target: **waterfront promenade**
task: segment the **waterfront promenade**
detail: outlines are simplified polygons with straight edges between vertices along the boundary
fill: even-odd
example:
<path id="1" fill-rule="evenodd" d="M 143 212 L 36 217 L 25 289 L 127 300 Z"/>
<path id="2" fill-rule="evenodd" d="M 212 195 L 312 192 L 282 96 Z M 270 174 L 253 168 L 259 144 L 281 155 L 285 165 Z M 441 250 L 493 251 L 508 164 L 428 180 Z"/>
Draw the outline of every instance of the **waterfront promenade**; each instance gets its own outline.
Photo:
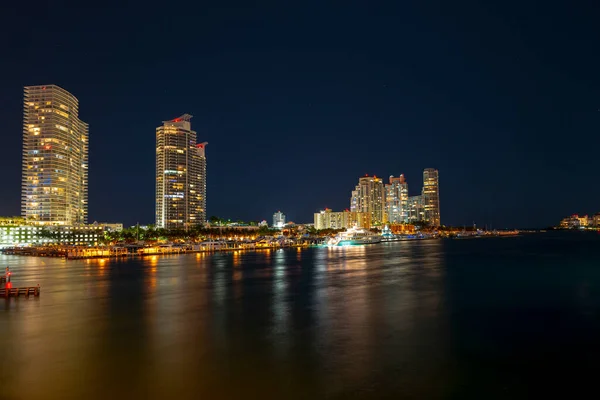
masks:
<path id="1" fill-rule="evenodd" d="M 150 246 L 134 244 L 128 245 L 88 247 L 62 246 L 9 248 L 1 250 L 4 254 L 11 255 L 31 256 L 40 257 L 57 257 L 71 259 L 114 258 L 123 257 L 139 257 L 159 255 L 186 254 L 193 253 L 239 251 L 250 251 L 262 249 L 301 248 L 310 246 L 314 241 L 304 241 L 297 243 L 276 242 L 254 243 L 228 241 L 226 242 L 211 242 L 195 244 L 176 245 L 176 244 L 154 245 Z"/>

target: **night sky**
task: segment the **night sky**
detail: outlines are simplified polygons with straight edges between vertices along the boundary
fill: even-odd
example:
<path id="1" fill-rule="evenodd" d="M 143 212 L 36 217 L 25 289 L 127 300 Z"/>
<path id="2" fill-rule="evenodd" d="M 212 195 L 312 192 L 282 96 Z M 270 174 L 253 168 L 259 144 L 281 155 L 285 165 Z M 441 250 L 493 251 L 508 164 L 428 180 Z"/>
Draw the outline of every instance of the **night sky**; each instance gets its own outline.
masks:
<path id="1" fill-rule="evenodd" d="M 312 222 L 314 212 L 326 206 L 338 210 L 349 207 L 350 192 L 364 173 L 386 177 L 405 173 L 411 195 L 420 194 L 423 168 L 439 168 L 442 223 L 490 225 L 497 227 L 545 227 L 568 214 L 600 212 L 600 190 L 597 155 L 600 144 L 600 95 L 599 8 L 595 1 L 561 2 L 452 2 L 446 1 L 332 2 L 238 1 L 141 3 L 115 7 L 102 4 L 14 2 L 12 9 L 3 8 L 0 108 L 2 138 L 0 215 L 20 214 L 20 200 L 23 85 L 56 84 L 73 93 L 80 101 L 80 118 L 90 125 L 89 221 L 154 222 L 155 129 L 162 121 L 190 112 L 199 141 L 207 141 L 208 215 L 250 220 L 270 219 L 280 209 L 294 222 Z"/>

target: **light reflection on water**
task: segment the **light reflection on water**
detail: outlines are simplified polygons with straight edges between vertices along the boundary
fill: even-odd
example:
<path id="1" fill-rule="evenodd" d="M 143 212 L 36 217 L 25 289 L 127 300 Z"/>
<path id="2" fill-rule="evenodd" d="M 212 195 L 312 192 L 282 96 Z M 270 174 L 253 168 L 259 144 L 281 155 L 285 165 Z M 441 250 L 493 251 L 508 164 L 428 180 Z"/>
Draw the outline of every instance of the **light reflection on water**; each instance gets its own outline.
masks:
<path id="1" fill-rule="evenodd" d="M 153 257 L 130 260 L 115 259 L 76 261 L 0 256 L 0 265 L 11 264 L 14 285 L 42 285 L 40 298 L 0 299 L 1 398 L 155 398 L 241 398 L 258 392 L 262 398 L 380 398 L 384 397 L 439 398 L 455 394 L 470 374 L 484 373 L 468 356 L 474 352 L 473 344 L 490 343 L 490 349 L 511 337 L 492 335 L 516 324 L 496 322 L 513 314 L 504 311 L 491 320 L 489 310 L 506 310 L 510 302 L 506 294 L 508 284 L 519 285 L 517 280 L 485 280 L 480 257 L 464 258 L 472 250 L 486 246 L 498 254 L 523 254 L 513 248 L 522 242 L 489 240 L 482 244 L 465 241 L 419 241 L 336 248 L 295 249 Z M 593 318 L 600 303 L 598 291 L 600 276 L 579 275 L 573 279 L 573 303 L 562 304 L 580 309 L 579 318 Z M 489 262 L 486 270 L 500 277 L 512 258 L 499 265 Z M 549 298 L 566 287 L 552 284 L 547 290 Z M 480 380 L 494 385 L 497 378 L 491 372 Z M 486 289 L 481 291 L 473 275 L 486 282 Z M 512 286 L 511 296 L 518 296 L 524 288 Z M 474 314 L 480 303 L 494 306 Z M 478 330 L 483 321 L 497 328 Z M 523 294 L 518 307 L 532 300 Z M 530 285 L 544 284 L 538 279 L 531 279 Z M 464 293 L 477 293 L 477 301 Z M 538 261 L 533 257 L 528 263 L 535 266 Z"/>
<path id="2" fill-rule="evenodd" d="M 13 368 L 1 370 L 2 383 L 12 394 L 46 396 L 50 387 L 55 399 L 65 395 L 95 398 L 101 394 L 123 392 L 133 396 L 142 393 L 155 398 L 171 394 L 210 393 L 236 394 L 236 387 L 220 386 L 232 376 L 267 393 L 284 393 L 293 388 L 299 399 L 305 395 L 343 393 L 368 380 L 381 355 L 376 350 L 381 339 L 378 325 L 402 321 L 404 331 L 408 329 L 409 313 L 397 304 L 411 302 L 409 286 L 413 285 L 414 261 L 421 257 L 425 268 L 435 262 L 439 271 L 442 262 L 431 247 L 426 255 L 411 253 L 411 245 L 389 251 L 383 247 L 354 246 L 340 249 L 323 248 L 257 251 L 158 257 L 152 256 L 134 260 L 103 259 L 67 262 L 63 260 L 3 257 L 13 267 L 15 283 L 31 284 L 38 281 L 44 289 L 41 298 L 5 301 L 2 341 L 12 340 L 7 356 Z M 265 372 L 282 381 L 276 384 L 262 376 Z M 32 362 L 34 358 L 53 362 Z"/>

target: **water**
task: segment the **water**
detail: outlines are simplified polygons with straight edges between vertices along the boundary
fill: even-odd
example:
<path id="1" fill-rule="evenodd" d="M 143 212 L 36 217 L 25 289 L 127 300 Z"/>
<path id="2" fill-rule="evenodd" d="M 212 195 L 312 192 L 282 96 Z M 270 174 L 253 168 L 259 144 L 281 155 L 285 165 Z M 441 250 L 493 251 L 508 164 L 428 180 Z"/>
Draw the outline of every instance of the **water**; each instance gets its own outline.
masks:
<path id="1" fill-rule="evenodd" d="M 11 265 L 14 286 L 42 285 L 40 298 L 0 299 L 0 399 L 225 398 L 297 399 L 444 398 L 462 399 L 531 398 L 565 389 L 572 395 L 594 385 L 600 347 L 600 235 L 547 233 L 513 238 L 415 241 L 360 247 L 295 249 L 272 251 L 154 257 L 132 260 L 109 260 L 67 261 L 56 259 L 1 256 L 0 266 Z"/>

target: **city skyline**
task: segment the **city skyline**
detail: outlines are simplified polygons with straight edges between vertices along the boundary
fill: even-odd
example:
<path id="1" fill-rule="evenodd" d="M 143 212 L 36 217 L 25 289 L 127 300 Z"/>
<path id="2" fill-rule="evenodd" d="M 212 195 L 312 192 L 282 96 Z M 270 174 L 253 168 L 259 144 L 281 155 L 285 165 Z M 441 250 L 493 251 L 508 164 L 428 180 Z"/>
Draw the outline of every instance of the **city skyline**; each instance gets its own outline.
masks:
<path id="1" fill-rule="evenodd" d="M 302 222 L 324 206 L 337 210 L 347 208 L 347 191 L 364 173 L 385 177 L 393 170 L 415 178 L 429 165 L 443 172 L 440 190 L 443 194 L 442 221 L 449 225 L 492 224 L 499 227 L 546 227 L 573 210 L 597 210 L 600 190 L 594 183 L 597 169 L 589 150 L 599 146 L 600 115 L 598 101 L 600 57 L 588 49 L 593 48 L 594 10 L 587 5 L 569 11 L 569 21 L 578 20 L 563 33 L 546 27 L 566 14 L 551 8 L 545 18 L 536 18 L 537 9 L 529 3 L 515 9 L 502 2 L 491 12 L 485 4 L 446 6 L 436 15 L 417 3 L 346 5 L 340 8 L 329 5 L 250 5 L 240 2 L 235 6 L 195 4 L 182 16 L 149 9 L 147 18 L 125 18 L 139 10 L 131 5 L 99 9 L 92 20 L 81 8 L 45 8 L 31 15 L 24 4 L 7 10 L 8 30 L 19 31 L 21 15 L 28 15 L 31 34 L 8 36 L 13 62 L 0 65 L 1 75 L 8 78 L 0 95 L 4 156 L 0 159 L 6 195 L 0 199 L 0 215 L 20 215 L 21 170 L 22 87 L 52 81 L 80 99 L 80 119 L 91 125 L 88 220 L 152 223 L 155 212 L 155 144 L 151 134 L 161 120 L 190 111 L 198 135 L 211 143 L 207 207 L 209 215 L 248 220 L 268 219 L 276 209 L 284 209 L 289 219 Z M 186 49 L 186 56 L 176 65 L 158 54 L 175 44 Z M 34 39 L 42 32 L 53 37 L 53 47 Z M 568 145 L 582 150 L 565 151 Z M 553 190 L 558 181 L 562 190 Z"/>
<path id="2" fill-rule="evenodd" d="M 34 224 L 74 226 L 87 223 L 87 208 L 89 133 L 87 124 L 78 118 L 79 99 L 57 85 L 25 86 L 24 93 L 22 188 L 22 217 Z M 179 117 L 165 121 L 156 130 L 156 146 L 155 227 L 170 229 L 187 229 L 207 223 L 206 200 L 206 165 L 205 148 L 208 142 L 197 143 L 197 133 L 191 129 L 191 114 L 184 114 Z M 438 170 L 427 167 L 423 173 L 422 195 L 409 197 L 408 185 L 403 174 L 398 177 L 390 176 L 388 185 L 375 176 L 361 176 L 350 198 L 350 217 L 344 212 L 338 213 L 346 225 L 353 220 L 367 227 L 381 227 L 388 223 L 401 224 L 424 221 L 434 226 L 440 226 Z M 286 217 L 280 210 L 273 215 L 273 226 L 279 228 L 285 225 Z"/>

